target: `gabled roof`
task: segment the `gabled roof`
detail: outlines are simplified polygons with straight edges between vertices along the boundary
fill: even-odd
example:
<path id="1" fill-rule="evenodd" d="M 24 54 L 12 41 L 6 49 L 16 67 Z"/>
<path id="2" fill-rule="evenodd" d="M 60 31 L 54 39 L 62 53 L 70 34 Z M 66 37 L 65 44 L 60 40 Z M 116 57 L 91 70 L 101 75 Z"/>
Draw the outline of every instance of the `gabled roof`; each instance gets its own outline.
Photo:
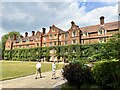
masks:
<path id="1" fill-rule="evenodd" d="M 54 25 L 53 25 L 50 27 L 58 31 L 56 32 L 58 33 L 64 33 L 66 31 L 63 31 L 63 30 L 59 28 Z M 48 35 L 51 31 L 51 28 L 48 33 L 47 33 Z"/>
<path id="2" fill-rule="evenodd" d="M 97 32 L 100 28 L 101 27 L 100 24 L 96 25 L 88 26 L 80 28 L 81 31 L 83 32 L 87 31 L 85 32 Z M 107 30 L 111 30 L 118 29 L 119 25 L 118 23 L 120 23 L 120 21 L 115 21 L 117 22 L 113 22 L 105 23 L 104 26 L 101 26 Z"/>

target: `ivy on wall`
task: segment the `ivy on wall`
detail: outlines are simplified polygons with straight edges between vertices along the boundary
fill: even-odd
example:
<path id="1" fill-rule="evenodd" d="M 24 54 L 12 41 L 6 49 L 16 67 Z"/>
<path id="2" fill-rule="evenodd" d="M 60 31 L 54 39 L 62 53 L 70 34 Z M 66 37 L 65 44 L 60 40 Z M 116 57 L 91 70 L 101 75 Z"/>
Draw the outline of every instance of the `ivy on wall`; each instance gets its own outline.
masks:
<path id="1" fill-rule="evenodd" d="M 101 58 L 100 59 L 101 55 L 100 57 L 101 54 L 99 53 L 103 51 L 102 47 L 104 47 L 104 44 L 99 44 L 85 45 L 81 45 L 77 44 L 77 45 L 60 46 L 42 47 L 32 48 L 25 49 L 21 49 L 5 50 L 4 53 L 4 58 L 7 60 L 11 60 L 9 59 L 16 60 L 23 60 L 23 61 L 27 60 L 34 61 L 32 60 L 37 60 L 39 58 L 45 58 L 47 62 L 48 60 L 49 62 L 50 56 L 50 50 L 54 50 L 52 49 L 56 50 L 55 56 L 59 57 L 58 58 L 59 60 L 61 56 L 63 59 L 72 60 L 81 60 L 79 59 L 86 60 L 97 60 L 95 59 L 100 60 Z"/>

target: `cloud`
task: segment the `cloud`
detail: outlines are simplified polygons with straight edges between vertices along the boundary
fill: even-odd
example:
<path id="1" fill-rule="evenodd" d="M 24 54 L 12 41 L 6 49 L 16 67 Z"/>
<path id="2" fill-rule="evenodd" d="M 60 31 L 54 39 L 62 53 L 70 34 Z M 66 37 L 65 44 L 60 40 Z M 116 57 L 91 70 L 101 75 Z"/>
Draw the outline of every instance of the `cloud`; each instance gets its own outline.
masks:
<path id="1" fill-rule="evenodd" d="M 33 30 L 37 31 L 38 30 L 42 31 L 41 30 L 42 27 L 46 27 L 48 32 L 48 30 L 49 26 L 53 24 L 64 30 L 68 30 L 70 27 L 70 22 L 73 21 L 81 27 L 95 24 L 99 24 L 99 17 L 103 15 L 105 16 L 105 22 L 116 21 L 118 17 L 117 15 L 118 9 L 118 5 L 111 5 L 98 8 L 96 8 L 88 12 L 84 9 L 89 8 L 89 6 L 87 6 L 86 7 L 85 2 L 80 8 L 79 5 L 81 2 L 78 3 L 77 1 L 75 2 L 38 2 L 7 2 L 2 4 L 2 12 L 3 10 L 2 17 L 3 19 L 2 24 L 2 28 L 7 32 L 15 30 L 18 31 L 24 35 L 25 30 L 26 31 L 30 33 Z"/>
<path id="2" fill-rule="evenodd" d="M 2 28 L 0 28 L 0 33 L 1 31 L 0 38 L 0 42 L 2 37 L 2 36 L 8 33 Z"/>
<path id="3" fill-rule="evenodd" d="M 94 9 L 88 12 L 85 11 L 86 8 L 89 8 L 85 6 L 80 8 L 79 8 L 75 5 L 71 5 L 71 6 L 63 10 L 64 13 L 67 13 L 66 15 L 64 14 L 64 17 L 67 17 L 68 15 L 72 18 L 71 19 L 69 18 L 68 20 L 64 20 L 62 21 L 64 22 L 57 25 L 64 29 L 68 30 L 70 27 L 70 23 L 72 20 L 76 22 L 76 24 L 77 24 L 81 27 L 92 25 L 97 24 L 99 24 L 99 17 L 101 16 L 105 16 L 105 22 L 110 22 L 119 20 L 118 19 L 118 3 L 117 5 L 111 6 L 102 7 Z M 70 10 L 71 10 L 71 12 L 67 11 Z M 69 28 L 68 26 L 69 25 Z"/>

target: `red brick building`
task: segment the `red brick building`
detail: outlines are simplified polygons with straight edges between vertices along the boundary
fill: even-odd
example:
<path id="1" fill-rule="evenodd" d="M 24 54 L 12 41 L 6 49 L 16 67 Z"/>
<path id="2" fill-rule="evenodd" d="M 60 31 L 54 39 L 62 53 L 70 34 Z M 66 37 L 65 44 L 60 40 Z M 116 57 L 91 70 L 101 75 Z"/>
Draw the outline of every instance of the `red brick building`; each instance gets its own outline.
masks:
<path id="1" fill-rule="evenodd" d="M 43 30 L 42 32 L 38 31 L 35 33 L 35 31 L 32 31 L 32 36 L 28 36 L 28 34 L 29 33 L 25 32 L 25 37 L 21 36 L 18 38 L 17 39 L 15 34 L 13 38 L 10 38 L 10 36 L 6 42 L 6 44 L 5 49 L 8 50 L 18 48 L 29 48 L 40 47 L 57 46 L 62 45 L 79 44 L 90 44 L 102 42 L 107 42 L 107 39 L 113 35 L 115 33 L 119 33 L 119 29 L 120 27 L 118 23 L 120 22 L 120 21 L 104 23 L 104 16 L 101 16 L 100 19 L 100 24 L 96 25 L 88 26 L 84 27 L 80 27 L 77 25 L 76 25 L 72 20 L 70 29 L 66 31 L 62 30 L 54 25 L 50 26 L 49 31 L 50 32 L 46 33 L 46 29 L 44 28 L 41 29 Z M 51 53 L 55 53 L 54 49 Z M 51 58 L 52 59 L 55 57 Z"/>

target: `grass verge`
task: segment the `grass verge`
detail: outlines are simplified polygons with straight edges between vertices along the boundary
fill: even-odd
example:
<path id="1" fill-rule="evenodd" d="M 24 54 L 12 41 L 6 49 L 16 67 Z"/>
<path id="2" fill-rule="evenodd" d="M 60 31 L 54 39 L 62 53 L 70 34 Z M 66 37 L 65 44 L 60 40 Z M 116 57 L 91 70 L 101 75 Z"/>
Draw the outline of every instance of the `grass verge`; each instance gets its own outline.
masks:
<path id="1" fill-rule="evenodd" d="M 37 73 L 36 72 L 36 66 L 35 68 L 36 62 L 23 62 L 17 61 L 19 62 L 15 61 L 10 61 L 12 62 L 8 61 L 0 61 L 1 64 L 2 62 L 1 66 L 2 64 L 2 68 L 0 72 L 2 73 L 2 77 L 0 77 L 0 80 L 4 80 L 11 79 L 15 78 L 29 75 Z M 41 67 L 42 70 L 42 74 L 44 72 L 51 71 L 51 69 L 52 63 L 48 63 L 47 61 L 47 63 L 43 62 L 44 63 L 40 63 L 42 64 L 42 69 Z M 59 64 L 58 62 L 57 67 L 57 69 L 61 69 L 63 66 L 63 64 Z"/>

